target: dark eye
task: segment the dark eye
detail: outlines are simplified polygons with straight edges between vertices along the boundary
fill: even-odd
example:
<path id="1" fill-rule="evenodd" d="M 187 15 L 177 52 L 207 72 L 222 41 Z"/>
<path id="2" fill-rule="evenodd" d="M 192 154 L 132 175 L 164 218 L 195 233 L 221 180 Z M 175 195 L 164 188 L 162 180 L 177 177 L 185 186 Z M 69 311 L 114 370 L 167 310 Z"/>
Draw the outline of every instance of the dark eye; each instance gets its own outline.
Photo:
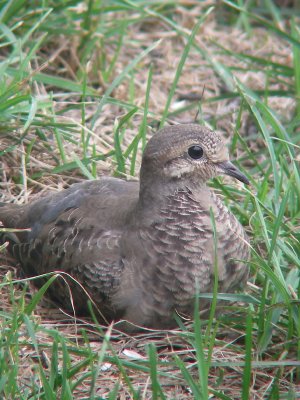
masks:
<path id="1" fill-rule="evenodd" d="M 203 155 L 203 151 L 202 147 L 201 147 L 197 145 L 193 145 L 195 146 L 191 146 L 188 150 L 188 154 L 191 158 L 196 159 L 200 159 Z"/>

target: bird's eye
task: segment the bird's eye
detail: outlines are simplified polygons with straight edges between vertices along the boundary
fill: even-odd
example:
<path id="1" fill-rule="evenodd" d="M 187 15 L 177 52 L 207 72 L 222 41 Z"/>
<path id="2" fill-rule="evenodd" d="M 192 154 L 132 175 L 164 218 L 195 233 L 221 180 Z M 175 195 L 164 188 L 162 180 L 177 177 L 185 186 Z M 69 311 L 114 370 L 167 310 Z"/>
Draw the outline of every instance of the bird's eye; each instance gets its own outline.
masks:
<path id="1" fill-rule="evenodd" d="M 203 154 L 203 148 L 197 145 L 192 145 L 188 150 L 188 155 L 193 159 L 197 159 L 195 160 L 202 158 Z"/>

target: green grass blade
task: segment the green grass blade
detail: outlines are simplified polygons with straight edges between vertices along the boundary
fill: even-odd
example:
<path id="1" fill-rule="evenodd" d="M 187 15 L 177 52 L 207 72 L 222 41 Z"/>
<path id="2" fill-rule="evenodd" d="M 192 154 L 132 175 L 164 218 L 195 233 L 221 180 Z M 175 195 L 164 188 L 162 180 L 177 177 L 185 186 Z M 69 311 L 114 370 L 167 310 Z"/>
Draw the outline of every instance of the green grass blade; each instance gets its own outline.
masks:
<path id="1" fill-rule="evenodd" d="M 121 74 L 118 75 L 107 89 L 98 105 L 95 113 L 91 121 L 91 128 L 92 130 L 94 126 L 96 121 L 100 115 L 102 111 L 102 109 L 108 98 L 114 89 L 126 78 L 130 71 L 132 71 L 140 61 L 160 44 L 160 40 L 153 44 L 143 51 L 133 60 L 125 67 Z"/>
<path id="2" fill-rule="evenodd" d="M 164 110 L 162 116 L 160 124 L 160 128 L 162 128 L 168 115 L 170 105 L 173 97 L 180 77 L 185 63 L 192 45 L 196 35 L 200 27 L 208 16 L 212 11 L 212 8 L 209 8 L 199 20 L 193 29 L 189 37 L 178 65 L 172 85 L 170 90 Z"/>
<path id="3" fill-rule="evenodd" d="M 245 348 L 245 364 L 243 373 L 242 392 L 242 400 L 246 400 L 250 399 L 251 375 L 252 350 L 252 328 L 253 330 L 252 317 L 249 311 L 247 315 L 246 325 Z"/>

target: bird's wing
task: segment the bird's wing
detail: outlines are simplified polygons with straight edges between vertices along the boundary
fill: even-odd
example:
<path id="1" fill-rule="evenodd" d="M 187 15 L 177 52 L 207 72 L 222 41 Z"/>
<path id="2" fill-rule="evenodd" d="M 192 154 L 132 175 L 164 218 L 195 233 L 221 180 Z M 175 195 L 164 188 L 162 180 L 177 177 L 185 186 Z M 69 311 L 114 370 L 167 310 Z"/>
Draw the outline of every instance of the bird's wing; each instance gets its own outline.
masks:
<path id="1" fill-rule="evenodd" d="M 29 232 L 23 233 L 11 247 L 14 255 L 19 261 L 26 274 L 30 276 L 34 276 L 55 271 L 61 271 L 70 275 L 81 283 L 93 298 L 97 299 L 97 305 L 101 305 L 103 301 L 109 306 L 109 298 L 113 291 L 118 287 L 123 269 L 123 264 L 120 249 L 120 240 L 126 229 L 125 222 L 127 213 L 136 202 L 137 188 L 135 184 L 112 179 L 108 179 L 98 183 L 90 182 L 79 185 L 73 185 L 72 189 L 55 195 L 19 209 L 23 215 L 20 221 L 19 217 L 14 220 L 10 207 L 6 205 L 6 211 L 2 213 L 3 220 L 12 227 L 19 228 L 30 228 Z M 69 290 L 61 278 L 59 284 L 55 284 L 50 295 L 63 304 L 69 296 Z M 72 292 L 75 302 L 80 304 L 75 308 L 80 309 L 80 305 L 83 301 L 82 292 L 72 280 L 68 280 L 72 287 Z"/>
<path id="2" fill-rule="evenodd" d="M 72 208 L 60 214 L 54 222 L 44 225 L 35 238 L 25 243 L 15 243 L 12 250 L 15 257 L 19 260 L 26 275 L 34 276 L 56 271 L 65 272 L 51 290 L 51 296 L 63 304 L 69 297 L 69 289 L 65 282 L 66 280 L 72 289 L 73 298 L 77 309 L 85 309 L 82 296 L 83 294 L 79 284 L 72 280 L 68 279 L 66 274 L 70 275 L 82 284 L 92 298 L 97 299 L 97 305 L 101 306 L 101 302 L 109 304 L 109 298 L 111 294 L 119 284 L 123 266 L 120 250 L 120 239 L 122 235 L 122 231 L 115 229 L 108 230 L 97 226 L 93 217 L 82 217 L 80 208 Z M 40 281 L 39 286 L 45 281 Z"/>

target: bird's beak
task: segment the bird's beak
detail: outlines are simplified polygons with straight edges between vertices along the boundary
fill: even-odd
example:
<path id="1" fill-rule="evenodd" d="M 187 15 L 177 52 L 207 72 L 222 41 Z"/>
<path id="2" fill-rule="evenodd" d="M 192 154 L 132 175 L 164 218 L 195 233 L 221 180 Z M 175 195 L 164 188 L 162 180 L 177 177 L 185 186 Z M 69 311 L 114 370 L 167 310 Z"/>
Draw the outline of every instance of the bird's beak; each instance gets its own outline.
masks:
<path id="1" fill-rule="evenodd" d="M 225 162 L 218 163 L 218 167 L 221 169 L 224 174 L 231 176 L 248 185 L 250 183 L 249 181 L 243 173 L 234 165 L 229 161 L 223 161 Z"/>

